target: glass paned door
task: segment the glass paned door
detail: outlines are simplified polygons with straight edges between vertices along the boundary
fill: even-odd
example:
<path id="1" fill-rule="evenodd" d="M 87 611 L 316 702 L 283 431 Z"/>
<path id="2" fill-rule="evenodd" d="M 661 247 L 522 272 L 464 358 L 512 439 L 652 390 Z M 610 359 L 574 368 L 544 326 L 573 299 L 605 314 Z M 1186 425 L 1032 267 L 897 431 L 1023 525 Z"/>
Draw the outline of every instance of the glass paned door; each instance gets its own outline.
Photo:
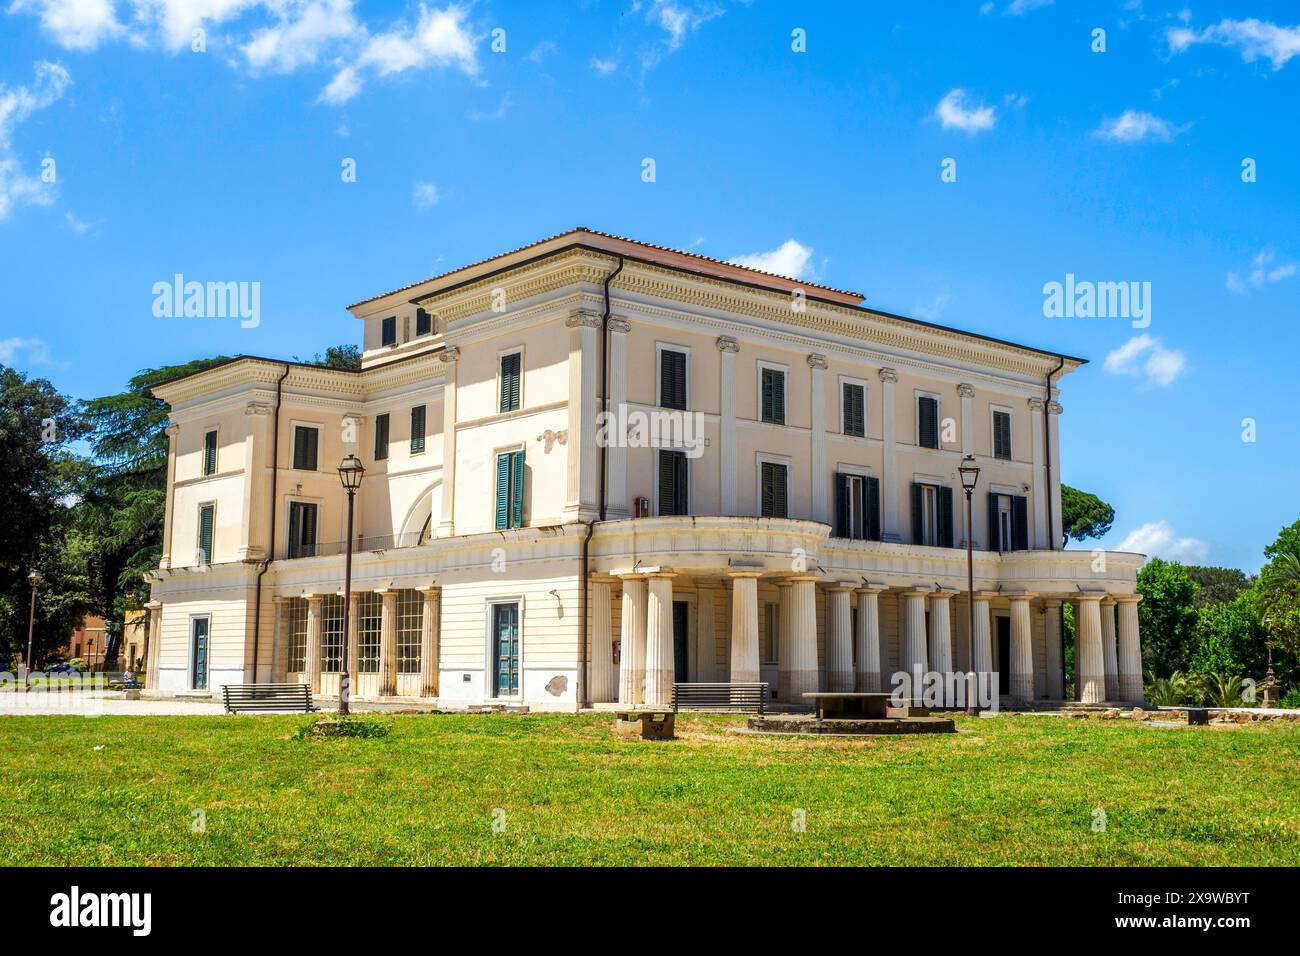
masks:
<path id="1" fill-rule="evenodd" d="M 193 618 L 192 627 L 192 689 L 199 690 L 207 689 L 208 683 L 209 618 Z"/>
<path id="2" fill-rule="evenodd" d="M 500 697 L 519 695 L 519 606 L 514 603 L 493 605 L 494 656 L 497 669 L 496 695 Z"/>

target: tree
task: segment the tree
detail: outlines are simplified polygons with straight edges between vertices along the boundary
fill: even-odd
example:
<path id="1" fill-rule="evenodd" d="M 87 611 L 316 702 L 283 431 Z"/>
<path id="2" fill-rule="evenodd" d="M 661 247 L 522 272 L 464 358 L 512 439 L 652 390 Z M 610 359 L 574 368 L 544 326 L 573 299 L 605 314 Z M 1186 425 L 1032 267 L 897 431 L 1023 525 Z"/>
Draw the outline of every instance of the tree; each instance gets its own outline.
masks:
<path id="1" fill-rule="evenodd" d="M 1137 590 L 1144 596 L 1139 608 L 1139 624 L 1150 667 L 1157 677 L 1164 677 L 1176 671 L 1188 670 L 1195 650 L 1197 617 L 1194 605 L 1197 586 L 1181 564 L 1154 557 L 1137 572 Z"/>
<path id="2" fill-rule="evenodd" d="M 305 360 L 310 364 L 335 369 L 357 371 L 361 370 L 361 349 L 354 343 L 327 347 L 323 356 L 319 352 L 310 360 Z M 305 361 L 300 359 L 295 356 L 295 361 Z"/>
<path id="3" fill-rule="evenodd" d="M 6 669 L 26 652 L 31 589 L 28 574 L 37 570 L 47 582 L 38 589 L 35 628 L 36 657 L 43 657 L 45 649 L 61 643 L 87 608 L 65 581 L 66 564 L 61 544 L 72 522 L 70 505 L 75 501 L 78 467 L 67 446 L 84 432 L 70 402 L 45 379 L 30 379 L 13 369 L 0 366 L 0 603 L 0 669 Z"/>
<path id="4" fill-rule="evenodd" d="M 1239 593 L 1251 587 L 1255 579 L 1247 575 L 1241 569 L 1198 566 L 1187 565 L 1186 570 L 1189 576 L 1198 586 L 1195 603 L 1198 609 L 1208 605 L 1233 601 Z"/>
<path id="5" fill-rule="evenodd" d="M 1265 548 L 1265 556 L 1271 560 L 1261 570 L 1260 581 L 1261 593 L 1260 610 L 1269 638 L 1269 644 L 1291 658 L 1300 658 L 1300 569 L 1300 520 L 1281 530 L 1274 542 Z"/>
<path id="6" fill-rule="evenodd" d="M 1198 608 L 1195 628 L 1197 645 L 1193 654 L 1192 668 L 1203 674 L 1263 678 L 1268 661 L 1265 633 L 1257 611 L 1258 591 L 1256 587 L 1242 589 L 1233 599 L 1215 603 L 1204 603 Z"/>
<path id="7" fill-rule="evenodd" d="M 1113 507 L 1095 495 L 1061 483 L 1060 487 L 1061 501 L 1063 544 L 1072 538 L 1078 542 L 1086 538 L 1101 538 L 1110 531 L 1115 515 Z"/>
<path id="8" fill-rule="evenodd" d="M 96 606 L 115 627 L 108 646 L 111 661 L 126 611 L 142 607 L 149 591 L 143 575 L 158 566 L 165 510 L 168 440 L 165 431 L 170 408 L 150 393 L 153 387 L 230 361 L 225 356 L 141 371 L 128 382 L 127 391 L 83 402 L 79 409 L 89 431 L 93 466 L 83 482 L 78 515 L 79 530 L 95 541 L 89 584 Z"/>

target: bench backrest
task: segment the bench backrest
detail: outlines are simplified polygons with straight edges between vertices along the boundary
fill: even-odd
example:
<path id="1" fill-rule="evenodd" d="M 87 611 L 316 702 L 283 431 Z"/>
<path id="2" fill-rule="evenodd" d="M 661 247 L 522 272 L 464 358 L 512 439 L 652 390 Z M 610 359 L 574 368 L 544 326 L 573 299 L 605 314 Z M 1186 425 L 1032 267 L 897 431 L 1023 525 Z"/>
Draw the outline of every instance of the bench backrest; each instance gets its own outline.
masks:
<path id="1" fill-rule="evenodd" d="M 672 703 L 674 712 L 685 709 L 706 710 L 723 710 L 764 714 L 768 693 L 768 684 L 764 682 L 748 683 L 721 683 L 673 683 Z"/>
<path id="2" fill-rule="evenodd" d="M 310 685 L 293 683 L 276 683 L 272 684 L 223 684 L 223 696 L 227 711 L 242 710 L 270 710 L 299 709 L 310 711 L 312 706 Z"/>

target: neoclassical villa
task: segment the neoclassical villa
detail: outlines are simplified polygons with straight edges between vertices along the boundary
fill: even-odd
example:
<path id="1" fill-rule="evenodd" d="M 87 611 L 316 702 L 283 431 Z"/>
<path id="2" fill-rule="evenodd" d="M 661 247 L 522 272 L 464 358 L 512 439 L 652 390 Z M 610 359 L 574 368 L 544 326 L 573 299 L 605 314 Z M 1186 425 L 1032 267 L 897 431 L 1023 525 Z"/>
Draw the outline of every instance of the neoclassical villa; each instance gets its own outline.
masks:
<path id="1" fill-rule="evenodd" d="M 360 372 L 245 356 L 154 389 L 172 407 L 164 553 L 152 587 L 147 686 L 162 693 L 219 693 L 223 683 L 296 681 L 331 696 L 347 666 L 357 698 L 417 698 L 449 707 L 510 704 L 565 711 L 602 704 L 665 706 L 674 682 L 767 682 L 777 699 L 796 703 L 807 690 L 889 690 L 895 673 L 966 671 L 990 673 L 1005 706 L 1065 698 L 1062 604 L 1076 608 L 1079 700 L 1140 702 L 1142 691 L 1135 574 L 1143 555 L 1062 549 L 1058 382 L 1084 360 L 872 310 L 860 295 L 581 228 L 352 305 L 365 341 Z M 360 456 L 366 473 L 356 498 L 348 653 L 343 653 L 346 498 L 336 468 L 348 452 Z M 969 454 L 981 468 L 973 499 L 974 641 L 968 635 L 965 497 L 956 467 Z"/>

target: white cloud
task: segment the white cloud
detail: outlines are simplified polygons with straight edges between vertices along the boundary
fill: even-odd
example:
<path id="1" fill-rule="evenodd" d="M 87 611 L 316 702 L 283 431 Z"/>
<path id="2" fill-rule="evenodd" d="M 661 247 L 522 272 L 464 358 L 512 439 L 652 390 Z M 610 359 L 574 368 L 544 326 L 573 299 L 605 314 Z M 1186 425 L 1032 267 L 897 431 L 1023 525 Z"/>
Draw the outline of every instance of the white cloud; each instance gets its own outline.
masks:
<path id="1" fill-rule="evenodd" d="M 99 223 L 86 222 L 81 220 L 74 214 L 70 211 L 65 211 L 65 220 L 72 231 L 78 235 L 84 235 L 94 228 Z"/>
<path id="2" fill-rule="evenodd" d="M 25 353 L 27 365 L 52 365 L 53 361 L 47 343 L 38 338 L 30 338 L 12 337 L 5 339 L 0 339 L 0 364 L 12 366 L 15 360 L 21 358 Z"/>
<path id="3" fill-rule="evenodd" d="M 412 196 L 413 203 L 417 209 L 426 209 L 431 207 L 439 201 L 440 196 L 436 185 L 429 183 L 418 183 L 414 188 Z"/>
<path id="4" fill-rule="evenodd" d="M 1168 386 L 1186 369 L 1186 357 L 1183 352 L 1165 348 L 1159 339 L 1144 333 L 1133 338 L 1107 355 L 1104 361 L 1104 370 L 1117 375 L 1144 376 L 1147 385 Z"/>
<path id="5" fill-rule="evenodd" d="M 54 184 L 24 172 L 12 150 L 11 143 L 14 129 L 34 112 L 47 108 L 61 98 L 72 81 L 69 72 L 61 65 L 41 60 L 34 65 L 35 80 L 31 87 L 23 86 L 12 88 L 0 84 L 0 221 L 7 219 L 14 209 L 23 205 L 48 205 L 53 201 L 55 192 Z"/>
<path id="6" fill-rule="evenodd" d="M 1136 110 L 1127 110 L 1117 118 L 1106 120 L 1094 131 L 1094 135 L 1115 142 L 1134 143 L 1149 139 L 1167 142 L 1188 127 L 1176 127 L 1169 121 L 1145 112 Z"/>
<path id="7" fill-rule="evenodd" d="M 1276 251 L 1270 248 L 1266 248 L 1258 253 L 1252 260 L 1251 267 L 1244 279 L 1237 271 L 1229 272 L 1226 281 L 1228 290 L 1237 294 L 1246 294 L 1253 288 L 1257 289 L 1297 275 L 1298 267 L 1296 262 L 1278 262 Z"/>
<path id="8" fill-rule="evenodd" d="M 1194 45 L 1211 43 L 1238 50 L 1245 62 L 1252 62 L 1258 58 L 1270 59 L 1274 71 L 1280 70 L 1293 57 L 1300 55 L 1300 26 L 1282 27 L 1266 21 L 1251 18 L 1243 20 L 1224 19 L 1216 25 L 1209 26 L 1199 31 L 1186 27 L 1168 28 L 1165 35 L 1172 53 L 1182 53 Z"/>
<path id="9" fill-rule="evenodd" d="M 541 64 L 547 56 L 558 52 L 558 47 L 554 42 L 547 40 L 538 44 L 524 57 L 524 61 L 535 64 Z"/>
<path id="10" fill-rule="evenodd" d="M 1014 16 L 1019 16 L 1040 8 L 1052 5 L 1055 0 L 1014 0 L 1006 9 L 1005 15 Z"/>
<path id="11" fill-rule="evenodd" d="M 1139 553 L 1168 560 L 1191 564 L 1204 564 L 1209 554 L 1209 543 L 1193 537 L 1177 537 L 1174 528 L 1166 519 L 1147 523 L 1130 532 L 1117 547 L 1117 551 Z"/>
<path id="12" fill-rule="evenodd" d="M 788 239 L 781 246 L 774 250 L 737 256 L 728 261 L 735 264 L 791 278 L 809 278 L 813 249 L 800 243 L 794 239 Z"/>
<path id="13" fill-rule="evenodd" d="M 925 321 L 936 322 L 953 300 L 952 293 L 944 292 L 937 295 L 929 306 L 915 306 L 912 311 L 915 317 Z"/>
<path id="14" fill-rule="evenodd" d="M 250 66 L 255 70 L 266 69 L 278 72 L 290 72 L 302 66 L 315 63 L 324 51 L 336 41 L 359 36 L 361 28 L 353 13 L 353 0 L 291 0 L 281 12 L 281 20 L 275 25 L 257 30 L 241 48 Z"/>
<path id="15" fill-rule="evenodd" d="M 968 102 L 965 91 L 959 87 L 948 92 L 937 105 L 935 112 L 943 128 L 955 128 L 971 134 L 992 129 L 996 121 L 994 108 L 982 104 L 976 105 Z"/>
<path id="16" fill-rule="evenodd" d="M 360 93 L 361 89 L 361 82 L 353 68 L 345 67 L 340 69 L 319 95 L 318 101 L 332 105 L 340 105 L 347 102 Z"/>
<path id="17" fill-rule="evenodd" d="M 618 65 L 616 60 L 610 59 L 602 59 L 593 56 L 590 61 L 591 68 L 601 75 L 606 76 L 610 75 L 616 70 Z"/>
<path id="18" fill-rule="evenodd" d="M 42 31 L 63 48 L 84 51 L 93 50 L 102 42 L 120 35 L 123 27 L 118 23 L 112 0 L 14 0 L 6 12 L 33 12 L 39 17 Z"/>
<path id="19" fill-rule="evenodd" d="M 642 50 L 640 56 L 643 71 L 649 70 L 681 47 L 688 35 L 699 29 L 702 25 L 724 13 L 720 7 L 709 4 L 698 6 L 681 3 L 676 0 L 654 0 L 646 12 L 646 22 L 663 30 L 667 34 L 663 40 Z M 638 3 L 634 11 L 640 8 Z"/>

